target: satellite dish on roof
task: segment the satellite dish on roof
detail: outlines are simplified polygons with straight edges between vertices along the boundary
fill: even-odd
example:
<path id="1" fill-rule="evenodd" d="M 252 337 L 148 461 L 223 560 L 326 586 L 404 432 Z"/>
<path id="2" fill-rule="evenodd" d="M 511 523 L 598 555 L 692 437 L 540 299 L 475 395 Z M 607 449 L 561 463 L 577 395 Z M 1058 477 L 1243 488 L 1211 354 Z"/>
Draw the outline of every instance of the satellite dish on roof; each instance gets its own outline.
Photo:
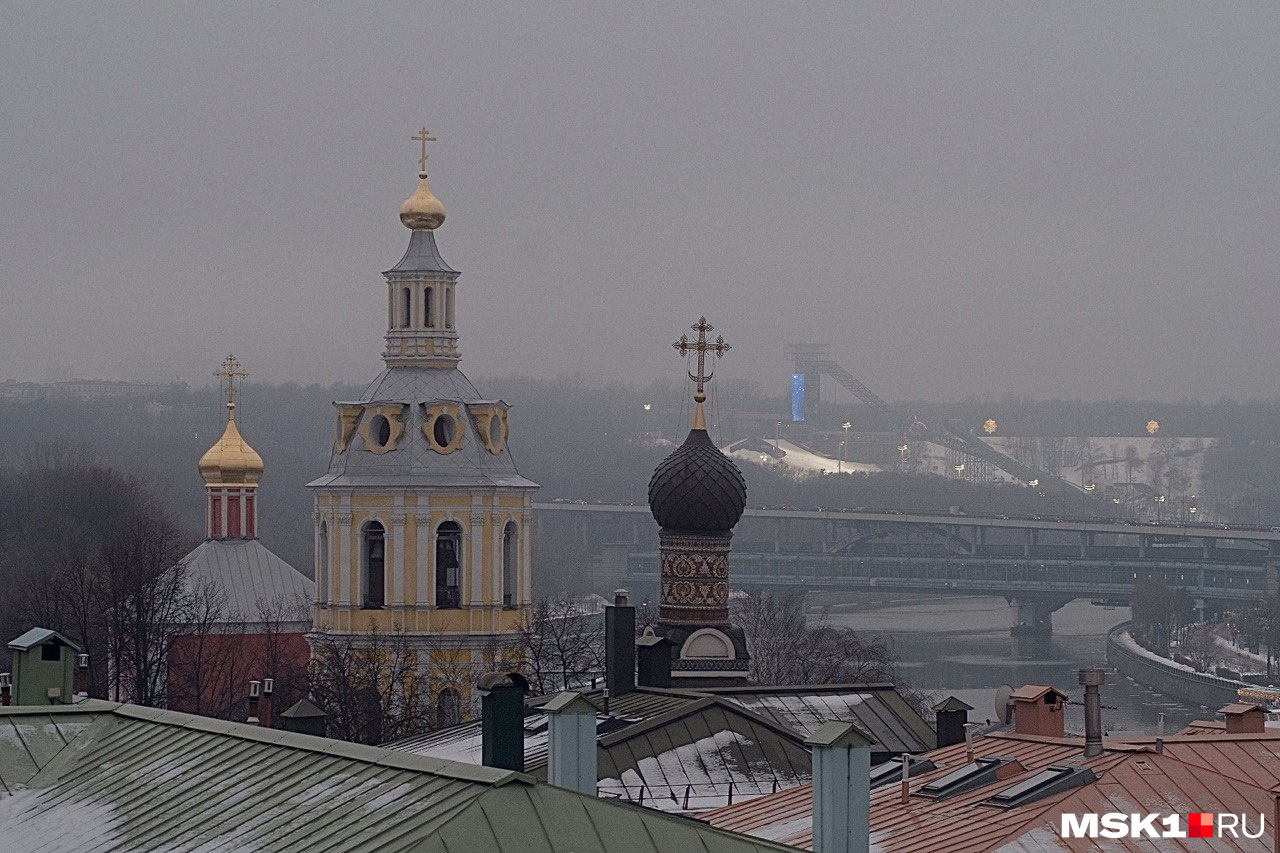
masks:
<path id="1" fill-rule="evenodd" d="M 996 718 L 1006 725 L 1012 723 L 1013 709 L 1013 704 L 1010 698 L 1015 689 L 1009 684 L 1003 684 L 996 691 L 994 699 L 994 709 Z"/>

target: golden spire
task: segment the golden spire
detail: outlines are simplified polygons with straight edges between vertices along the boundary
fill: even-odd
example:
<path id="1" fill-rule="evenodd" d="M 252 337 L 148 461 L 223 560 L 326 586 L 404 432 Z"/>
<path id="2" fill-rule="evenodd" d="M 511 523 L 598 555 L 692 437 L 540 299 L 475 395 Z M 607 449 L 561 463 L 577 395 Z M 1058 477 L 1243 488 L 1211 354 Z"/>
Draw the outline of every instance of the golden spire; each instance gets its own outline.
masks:
<path id="1" fill-rule="evenodd" d="M 199 460 L 199 470 L 206 485 L 255 485 L 260 481 L 264 468 L 263 459 L 239 434 L 234 415 L 235 407 L 236 381 L 246 379 L 248 375 L 234 355 L 229 355 L 222 361 L 221 369 L 213 373 L 224 387 L 227 400 L 228 420 L 222 436 Z"/>
<path id="2" fill-rule="evenodd" d="M 717 358 L 721 358 L 731 348 L 720 335 L 714 343 L 707 342 L 707 333 L 714 330 L 704 316 L 691 329 L 699 333 L 697 341 L 691 342 L 685 334 L 672 346 L 683 355 L 693 352 L 697 353 L 698 362 L 696 375 L 690 371 L 689 377 L 695 384 L 695 411 L 692 429 L 706 431 L 707 427 L 704 406 L 706 398 L 705 387 L 714 377 L 714 368 L 710 374 L 705 373 L 707 353 L 713 353 Z"/>
<path id="3" fill-rule="evenodd" d="M 424 126 L 418 134 L 410 138 L 421 143 L 419 184 L 414 194 L 403 203 L 400 210 L 400 218 L 403 224 L 412 230 L 433 230 L 439 227 L 445 219 L 445 210 L 443 205 L 432 193 L 428 185 L 426 166 L 427 158 L 427 143 L 436 141 L 436 137 L 432 136 Z"/>

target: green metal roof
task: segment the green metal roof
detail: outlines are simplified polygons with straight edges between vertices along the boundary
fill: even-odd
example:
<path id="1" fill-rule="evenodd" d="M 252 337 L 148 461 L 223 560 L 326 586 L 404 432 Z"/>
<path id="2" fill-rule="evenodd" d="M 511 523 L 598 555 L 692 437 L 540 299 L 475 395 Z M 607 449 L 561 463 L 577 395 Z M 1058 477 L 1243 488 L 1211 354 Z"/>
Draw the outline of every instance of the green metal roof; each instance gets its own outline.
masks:
<path id="1" fill-rule="evenodd" d="M 53 639 L 79 652 L 83 652 L 83 647 L 78 643 L 57 631 L 50 629 L 34 627 L 8 643 L 8 648 L 19 650 L 27 650 Z"/>
<path id="2" fill-rule="evenodd" d="M 475 851 L 704 851 L 708 853 L 794 849 L 712 828 L 706 824 L 538 783 L 524 774 L 144 707 L 92 701 L 76 706 L 0 708 L 0 841 L 8 849 L 123 851 L 167 849 L 198 851 Z"/>

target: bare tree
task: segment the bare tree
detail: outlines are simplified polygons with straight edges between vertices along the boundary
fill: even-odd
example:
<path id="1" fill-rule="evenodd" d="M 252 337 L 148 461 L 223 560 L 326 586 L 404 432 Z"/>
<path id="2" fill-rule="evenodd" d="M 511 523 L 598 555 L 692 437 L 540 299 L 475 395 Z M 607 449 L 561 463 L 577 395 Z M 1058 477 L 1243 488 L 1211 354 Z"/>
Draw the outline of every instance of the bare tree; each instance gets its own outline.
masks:
<path id="1" fill-rule="evenodd" d="M 1188 639 L 1182 646 L 1183 650 L 1192 661 L 1197 670 L 1204 672 L 1209 670 L 1220 658 L 1216 635 L 1211 625 L 1205 624 L 1199 626 L 1192 630 Z"/>
<path id="2" fill-rule="evenodd" d="M 930 697 L 913 689 L 900 675 L 890 646 L 882 638 L 866 636 L 848 628 L 831 625 L 825 612 L 811 623 L 806 616 L 804 593 L 778 594 L 757 590 L 735 601 L 733 618 L 746 634 L 752 655 L 751 672 L 753 681 L 768 685 L 888 682 L 894 684 L 900 694 L 922 714 L 926 713 Z"/>
<path id="3" fill-rule="evenodd" d="M 119 534 L 103 548 L 101 567 L 105 609 L 108 628 L 108 652 L 113 674 L 113 692 L 117 698 L 139 704 L 160 707 L 166 703 L 168 654 L 174 635 L 173 628 L 190 622 L 197 605 L 185 582 L 185 570 L 179 563 L 188 543 L 171 519 L 160 512 L 139 513 L 124 523 Z"/>
<path id="4" fill-rule="evenodd" d="M 313 637 L 310 682 L 313 698 L 328 714 L 329 735 L 340 739 L 370 744 L 376 744 L 409 736 L 430 729 L 433 709 L 429 699 L 429 680 L 422 666 L 424 661 L 419 649 L 413 648 L 406 633 L 398 625 L 389 632 L 378 631 L 371 622 L 368 631 L 359 636 L 323 634 Z"/>
<path id="5" fill-rule="evenodd" d="M 604 670 L 604 637 L 603 618 L 598 614 L 586 612 L 581 601 L 566 594 L 556 599 L 541 598 L 533 605 L 531 621 L 524 631 L 525 661 L 533 691 L 540 693 L 549 693 L 581 686 Z"/>

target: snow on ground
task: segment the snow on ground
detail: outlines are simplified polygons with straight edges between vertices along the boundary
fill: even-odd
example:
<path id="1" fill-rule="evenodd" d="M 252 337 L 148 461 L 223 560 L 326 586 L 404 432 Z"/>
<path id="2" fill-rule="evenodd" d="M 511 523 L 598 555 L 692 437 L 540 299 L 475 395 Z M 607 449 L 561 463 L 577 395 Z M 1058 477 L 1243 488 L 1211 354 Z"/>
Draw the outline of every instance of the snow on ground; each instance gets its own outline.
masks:
<path id="1" fill-rule="evenodd" d="M 1194 667 L 1183 664 L 1152 652 L 1143 647 L 1134 640 L 1128 631 L 1123 631 L 1117 637 L 1117 642 L 1126 649 L 1136 654 L 1158 662 L 1168 667 L 1193 673 L 1204 674 L 1197 671 Z"/>
<path id="2" fill-rule="evenodd" d="M 733 457 L 758 464 L 780 464 L 802 471 L 814 473 L 835 473 L 839 471 L 854 473 L 874 473 L 883 470 L 880 466 L 835 459 L 818 454 L 785 440 L 768 441 L 786 454 L 780 459 L 755 451 L 740 449 L 728 454 Z"/>

